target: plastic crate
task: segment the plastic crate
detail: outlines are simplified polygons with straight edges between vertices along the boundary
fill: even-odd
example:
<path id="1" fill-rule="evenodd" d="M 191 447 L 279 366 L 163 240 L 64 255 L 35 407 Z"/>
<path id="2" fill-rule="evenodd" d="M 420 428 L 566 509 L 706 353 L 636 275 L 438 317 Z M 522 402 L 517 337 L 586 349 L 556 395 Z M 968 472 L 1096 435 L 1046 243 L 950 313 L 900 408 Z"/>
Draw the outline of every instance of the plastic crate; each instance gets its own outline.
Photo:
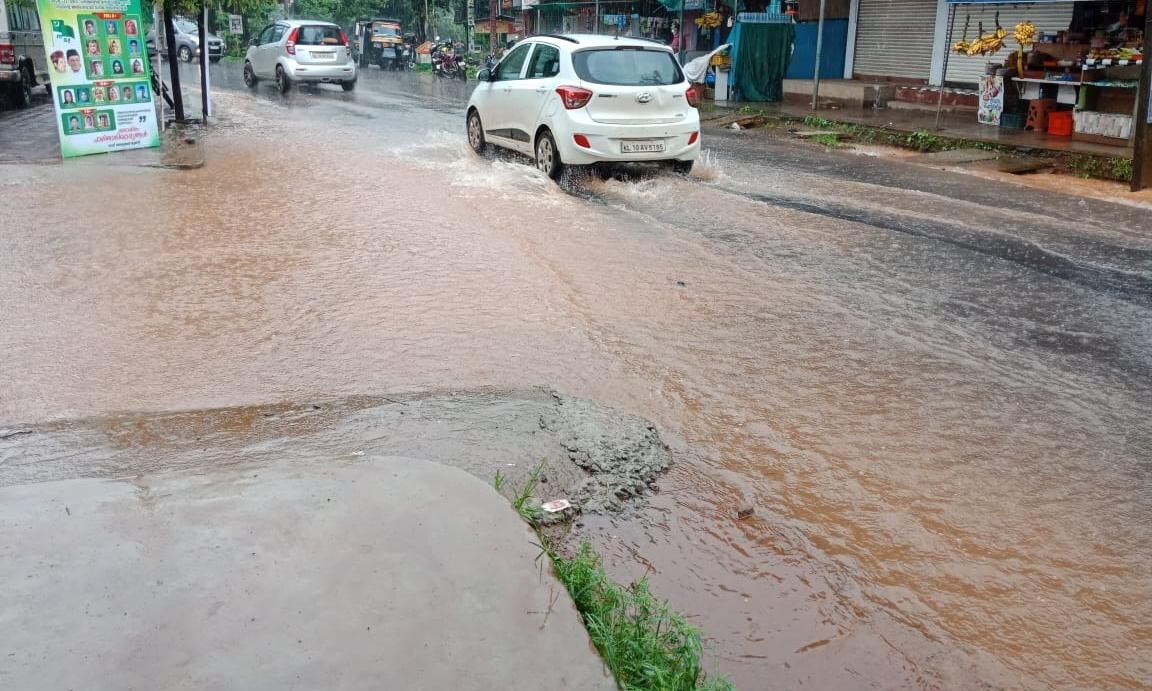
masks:
<path id="1" fill-rule="evenodd" d="M 1071 136 L 1074 128 L 1072 111 L 1053 111 L 1048 114 L 1048 126 L 1047 131 L 1049 135 L 1058 136 Z"/>
<path id="2" fill-rule="evenodd" d="M 1027 116 L 1021 113 L 1002 113 L 1000 123 L 1000 128 L 1011 129 L 1023 129 L 1025 125 Z"/>

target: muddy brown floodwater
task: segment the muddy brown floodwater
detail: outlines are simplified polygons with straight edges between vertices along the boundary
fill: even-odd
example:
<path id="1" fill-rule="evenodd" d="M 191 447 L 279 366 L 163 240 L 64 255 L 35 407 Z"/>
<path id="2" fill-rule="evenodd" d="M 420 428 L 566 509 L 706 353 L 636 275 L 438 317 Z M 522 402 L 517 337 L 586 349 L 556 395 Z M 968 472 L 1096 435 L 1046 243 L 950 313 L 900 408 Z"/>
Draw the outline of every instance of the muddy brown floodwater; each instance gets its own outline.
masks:
<path id="1" fill-rule="evenodd" d="M 121 452 L 143 469 L 195 462 L 201 424 L 216 438 L 256 426 L 260 407 L 380 395 L 547 387 L 650 419 L 672 443 L 676 461 L 649 502 L 626 519 L 588 518 L 583 527 L 622 578 L 644 575 L 710 635 L 714 663 L 742 688 L 1148 688 L 1152 677 L 1150 460 L 1152 456 L 1152 312 L 1144 299 L 1102 291 L 931 237 L 772 202 L 751 192 L 876 207 L 878 190 L 868 182 L 801 174 L 715 154 L 694 179 L 591 183 L 581 196 L 564 193 L 521 162 L 475 158 L 465 150 L 459 108 L 392 96 L 367 82 L 354 94 L 221 94 L 222 124 L 206 143 L 208 166 L 180 172 L 111 165 L 103 157 L 56 166 L 0 166 L 5 249 L 0 255 L 0 427 L 34 432 L 1 440 L 7 482 L 66 476 L 76 446 L 104 437 L 111 454 L 70 472 L 115 474 Z M 883 209 L 1010 227 L 1027 222 L 1020 213 L 888 188 Z M 370 428 L 362 419 L 345 447 L 328 440 L 324 450 L 362 450 Z M 250 450 L 291 449 L 288 441 L 248 440 Z M 329 414 L 309 434 L 350 429 Z M 499 417 L 462 422 L 461 437 Z M 754 505 L 755 516 L 735 520 L 742 504 Z"/>

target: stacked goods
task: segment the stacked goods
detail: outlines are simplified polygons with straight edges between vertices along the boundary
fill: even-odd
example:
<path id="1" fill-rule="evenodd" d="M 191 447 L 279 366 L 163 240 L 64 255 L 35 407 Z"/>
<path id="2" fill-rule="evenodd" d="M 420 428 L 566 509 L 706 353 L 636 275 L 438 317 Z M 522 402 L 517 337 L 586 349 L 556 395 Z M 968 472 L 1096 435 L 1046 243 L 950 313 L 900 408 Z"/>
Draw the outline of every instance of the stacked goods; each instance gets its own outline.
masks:
<path id="1" fill-rule="evenodd" d="M 1035 25 L 1030 21 L 1025 21 L 1014 26 L 1014 38 L 1018 45 L 1017 62 L 1018 72 L 1024 74 L 1024 54 L 1026 50 L 1030 50 L 1035 41 L 1037 33 Z"/>
<path id="2" fill-rule="evenodd" d="M 1131 135 L 1132 121 L 1131 115 L 1088 111 L 1078 111 L 1075 116 L 1075 131 L 1080 134 L 1099 135 L 1127 140 Z"/>
<path id="3" fill-rule="evenodd" d="M 703 14 L 695 20 L 695 24 L 702 28 L 708 29 L 717 28 L 721 26 L 723 22 L 723 18 L 720 13 L 714 11 Z"/>

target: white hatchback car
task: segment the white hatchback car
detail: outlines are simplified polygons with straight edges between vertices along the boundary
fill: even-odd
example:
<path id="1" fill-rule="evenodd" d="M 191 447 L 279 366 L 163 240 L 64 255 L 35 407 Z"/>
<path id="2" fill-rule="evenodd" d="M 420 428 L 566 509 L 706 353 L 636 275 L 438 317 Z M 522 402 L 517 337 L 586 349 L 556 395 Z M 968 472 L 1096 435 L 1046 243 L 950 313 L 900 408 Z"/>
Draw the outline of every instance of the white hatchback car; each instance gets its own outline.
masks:
<path id="1" fill-rule="evenodd" d="M 281 20 L 267 26 L 252 40 L 246 54 L 243 72 L 245 83 L 255 89 L 260 79 L 274 79 L 280 93 L 286 93 L 294 83 L 338 83 L 346 91 L 353 91 L 358 75 L 356 62 L 353 58 L 347 37 L 342 29 L 333 23 L 317 21 Z"/>
<path id="2" fill-rule="evenodd" d="M 557 180 L 567 165 L 667 161 L 677 173 L 688 174 L 700 152 L 700 124 L 697 91 L 688 83 L 673 52 L 662 44 L 642 39 L 588 35 L 550 35 L 523 40 L 491 70 L 480 70 L 479 83 L 469 101 L 466 118 L 469 146 L 481 153 L 491 144 L 534 157 L 538 169 Z"/>

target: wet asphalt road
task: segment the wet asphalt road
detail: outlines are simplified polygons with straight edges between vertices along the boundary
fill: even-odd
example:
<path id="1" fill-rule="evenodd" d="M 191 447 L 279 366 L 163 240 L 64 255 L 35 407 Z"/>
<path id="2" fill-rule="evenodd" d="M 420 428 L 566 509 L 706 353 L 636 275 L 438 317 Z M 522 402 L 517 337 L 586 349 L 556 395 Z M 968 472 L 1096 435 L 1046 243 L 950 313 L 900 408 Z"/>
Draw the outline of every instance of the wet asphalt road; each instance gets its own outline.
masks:
<path id="1" fill-rule="evenodd" d="M 177 467 L 290 450 L 294 438 L 314 449 L 377 452 L 383 443 L 357 405 L 342 402 L 323 415 L 298 414 L 291 429 L 262 426 L 261 406 L 390 393 L 548 386 L 650 418 L 673 443 L 679 461 L 645 508 L 629 521 L 588 520 L 585 529 L 624 577 L 644 574 L 712 636 L 719 666 L 745 688 L 1142 688 L 1149 678 L 1148 606 L 1152 384 L 1152 244 L 1146 210 L 774 140 L 753 132 L 705 132 L 706 159 L 689 181 L 657 176 L 599 182 L 562 192 L 516 158 L 477 159 L 465 149 L 461 110 L 470 85 L 368 70 L 352 95 L 325 86 L 280 96 L 268 85 L 247 91 L 234 64 L 214 68 L 220 124 L 204 144 L 209 165 L 183 174 L 105 167 L 98 158 L 56 166 L 0 166 L 0 184 L 16 201 L 3 211 L 10 234 L 1 267 L 1 426 L 33 429 L 0 444 L 0 482 L 123 473 L 123 457 L 144 468 Z M 492 416 L 428 420 L 421 454 L 457 452 Z M 519 462 L 536 447 L 509 436 L 505 444 Z M 734 521 L 734 506 L 754 504 L 755 519 Z M 84 199 L 61 193 L 72 185 L 90 192 Z"/>

